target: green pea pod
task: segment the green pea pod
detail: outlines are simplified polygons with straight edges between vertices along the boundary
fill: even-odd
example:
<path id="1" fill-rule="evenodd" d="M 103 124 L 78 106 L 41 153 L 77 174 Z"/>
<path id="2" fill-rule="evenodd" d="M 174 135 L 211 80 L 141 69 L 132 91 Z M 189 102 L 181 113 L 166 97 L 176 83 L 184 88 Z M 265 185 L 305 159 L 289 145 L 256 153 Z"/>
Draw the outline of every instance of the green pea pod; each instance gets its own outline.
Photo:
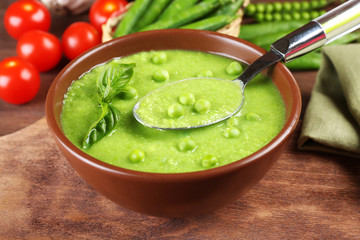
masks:
<path id="1" fill-rule="evenodd" d="M 198 0 L 173 0 L 168 6 L 162 13 L 159 17 L 158 20 L 164 20 L 169 19 L 176 15 L 180 12 L 191 7 L 196 4 Z"/>
<path id="2" fill-rule="evenodd" d="M 289 32 L 294 30 L 304 25 L 307 22 L 301 21 L 286 21 L 284 22 L 266 22 L 262 23 L 246 24 L 242 25 L 240 29 L 240 33 L 239 37 L 246 40 L 249 40 L 256 37 L 279 32 L 284 32 L 288 31 Z"/>
<path id="3" fill-rule="evenodd" d="M 285 32 L 280 32 L 272 34 L 269 34 L 262 36 L 257 37 L 247 40 L 267 50 L 269 50 L 272 43 L 273 43 L 277 40 L 283 37 L 293 31 L 287 31 Z M 360 32 L 358 31 L 356 32 L 349 33 L 343 36 L 328 44 L 329 45 L 345 44 L 356 41 L 360 38 Z"/>
<path id="4" fill-rule="evenodd" d="M 303 0 L 301 1 L 292 1 L 274 2 L 262 3 L 264 2 L 258 3 L 253 3 L 249 4 L 246 8 L 245 14 L 248 16 L 254 16 L 260 13 L 273 13 L 277 12 L 278 14 L 279 12 L 286 13 L 284 12 L 290 13 L 296 11 L 302 12 L 306 11 L 322 9 L 334 1 L 332 0 L 313 0 L 309 1 Z"/>
<path id="5" fill-rule="evenodd" d="M 106 136 L 110 134 L 110 133 L 114 131 L 120 119 L 120 113 L 116 108 L 112 106 L 107 103 L 101 103 L 102 111 L 102 113 L 99 119 L 94 123 L 93 123 L 83 141 L 82 146 L 85 149 L 89 148 L 94 144 L 98 142 Z"/>
<path id="6" fill-rule="evenodd" d="M 215 31 L 225 26 L 235 19 L 235 17 L 234 16 L 224 15 L 217 15 L 219 16 L 215 16 L 200 20 L 186 25 L 181 27 L 181 28 L 186 29 L 193 29 L 204 30 Z"/>
<path id="7" fill-rule="evenodd" d="M 145 11 L 148 7 L 151 2 L 151 0 L 136 0 L 126 13 L 124 18 L 121 20 L 116 29 L 114 33 L 114 38 L 120 37 L 130 33 L 137 21 L 140 17 Z"/>
<path id="8" fill-rule="evenodd" d="M 121 64 L 113 61 L 106 64 L 104 70 L 100 74 L 97 80 L 97 87 L 100 101 L 110 102 L 113 97 L 123 90 L 125 86 L 129 83 L 133 75 L 133 68 L 135 67 L 135 63 L 127 64 Z"/>
<path id="9" fill-rule="evenodd" d="M 268 51 L 269 50 L 272 43 L 288 34 L 293 31 L 281 31 L 283 32 L 279 32 L 265 35 L 256 37 L 248 40 L 256 45 L 261 47 Z"/>
<path id="10" fill-rule="evenodd" d="M 160 29 L 175 28 L 180 27 L 186 24 L 196 20 L 204 16 L 209 13 L 222 4 L 224 4 L 231 1 L 232 0 L 209 0 L 200 3 L 183 11 L 182 11 L 175 15 L 171 18 L 167 20 L 161 20 L 154 23 L 140 30 L 141 31 L 153 30 Z"/>
<path id="11" fill-rule="evenodd" d="M 224 5 L 214 12 L 212 15 L 213 16 L 229 15 L 232 16 L 236 14 L 237 12 L 241 7 L 244 1 L 245 0 L 236 0 L 233 2 L 231 2 Z"/>
<path id="12" fill-rule="evenodd" d="M 298 70 L 296 71 L 303 70 L 315 70 L 319 69 L 322 61 L 322 57 L 320 52 L 311 52 L 292 61 L 285 64 L 290 70 Z"/>
<path id="13" fill-rule="evenodd" d="M 140 29 L 154 22 L 158 17 L 163 10 L 168 4 L 170 0 L 153 0 L 149 7 L 143 15 L 139 18 L 134 27 L 135 31 L 138 29 Z"/>

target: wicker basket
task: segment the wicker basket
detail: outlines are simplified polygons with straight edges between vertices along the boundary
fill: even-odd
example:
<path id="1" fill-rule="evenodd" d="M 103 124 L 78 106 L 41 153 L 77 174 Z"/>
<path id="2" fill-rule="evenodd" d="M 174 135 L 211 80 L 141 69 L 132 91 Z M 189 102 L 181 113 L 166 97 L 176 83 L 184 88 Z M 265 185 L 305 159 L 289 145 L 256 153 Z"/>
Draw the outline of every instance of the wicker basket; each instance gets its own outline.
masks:
<path id="1" fill-rule="evenodd" d="M 217 31 L 217 32 L 233 36 L 238 37 L 240 32 L 240 26 L 242 21 L 243 15 L 243 8 L 247 6 L 250 2 L 250 0 L 245 0 L 243 4 L 243 7 L 239 9 L 237 13 L 238 17 L 235 19 L 230 23 Z M 113 30 L 123 18 L 125 16 L 126 12 L 126 11 L 121 14 L 109 18 L 106 23 L 102 25 L 102 42 L 105 42 L 110 40 L 113 39 L 112 32 L 113 34 Z M 128 9 L 132 6 L 133 2 L 130 2 L 130 3 L 126 5 L 126 9 Z"/>

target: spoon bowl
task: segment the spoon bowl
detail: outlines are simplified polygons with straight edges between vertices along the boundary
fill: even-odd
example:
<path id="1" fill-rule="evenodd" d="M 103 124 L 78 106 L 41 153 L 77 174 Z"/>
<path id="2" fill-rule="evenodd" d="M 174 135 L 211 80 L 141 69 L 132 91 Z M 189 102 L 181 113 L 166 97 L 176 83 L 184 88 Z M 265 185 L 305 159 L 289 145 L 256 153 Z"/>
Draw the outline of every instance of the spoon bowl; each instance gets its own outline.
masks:
<path id="1" fill-rule="evenodd" d="M 214 124 L 225 120 L 236 114 L 241 108 L 244 101 L 244 83 L 238 78 L 232 81 L 218 78 L 202 78 L 198 77 L 185 79 L 170 83 L 159 88 L 147 94 L 136 103 L 133 109 L 133 114 L 136 120 L 145 126 L 158 129 L 167 130 L 173 130 L 190 129 L 202 127 Z M 211 99 L 212 94 L 208 93 L 213 89 L 217 91 L 222 91 L 227 94 L 227 98 L 222 100 L 219 105 L 209 107 L 209 109 L 204 112 L 198 107 L 201 100 L 196 101 L 193 92 L 196 96 L 208 94 Z M 179 103 L 173 103 L 165 102 L 163 107 L 160 103 L 159 96 L 165 95 L 174 92 L 174 88 L 178 92 L 188 92 L 195 100 L 189 106 L 185 106 L 186 94 L 180 95 L 185 100 L 178 99 Z M 196 84 L 202 88 L 190 87 Z M 231 104 L 227 104 L 225 100 L 231 100 Z M 177 106 L 178 110 L 173 110 L 172 106 Z M 223 87 L 229 87 L 227 90 Z M 186 114 L 184 110 L 188 109 Z M 183 100 L 183 106 L 181 103 Z"/>

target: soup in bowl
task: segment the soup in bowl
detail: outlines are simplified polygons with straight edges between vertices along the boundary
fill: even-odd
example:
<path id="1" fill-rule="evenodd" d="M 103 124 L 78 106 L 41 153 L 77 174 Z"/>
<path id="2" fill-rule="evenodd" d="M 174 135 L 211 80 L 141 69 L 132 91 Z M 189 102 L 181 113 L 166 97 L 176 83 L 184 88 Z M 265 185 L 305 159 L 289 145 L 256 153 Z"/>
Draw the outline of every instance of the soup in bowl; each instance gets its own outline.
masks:
<path id="1" fill-rule="evenodd" d="M 242 40 L 213 32 L 190 30 L 171 29 L 136 33 L 104 43 L 90 50 L 68 64 L 55 79 L 49 91 L 46 102 L 46 115 L 49 127 L 66 158 L 79 175 L 96 190 L 120 205 L 138 212 L 156 216 L 179 217 L 203 214 L 216 209 L 234 200 L 255 185 L 265 174 L 280 155 L 299 118 L 301 107 L 300 92 L 295 80 L 283 64 L 279 63 L 271 71 L 268 77 L 258 77 L 249 83 L 245 91 L 245 102 L 243 108 L 233 117 L 217 124 L 197 129 L 173 130 L 161 130 L 149 128 L 136 121 L 132 114 L 132 108 L 141 97 L 158 88 L 172 82 L 191 77 L 209 78 L 214 77 L 230 81 L 235 79 L 245 65 L 252 62 L 264 53 L 263 49 Z M 154 101 L 156 107 L 163 99 L 164 108 L 160 108 L 159 113 L 164 115 L 160 120 L 172 121 L 179 120 L 185 114 L 203 117 L 224 105 L 222 99 L 226 99 L 226 88 L 217 86 L 215 93 L 204 85 L 193 86 L 189 89 L 176 91 L 169 96 L 161 96 Z M 118 78 L 125 83 L 113 95 L 107 86 L 112 84 L 107 81 L 116 72 L 122 72 Z"/>

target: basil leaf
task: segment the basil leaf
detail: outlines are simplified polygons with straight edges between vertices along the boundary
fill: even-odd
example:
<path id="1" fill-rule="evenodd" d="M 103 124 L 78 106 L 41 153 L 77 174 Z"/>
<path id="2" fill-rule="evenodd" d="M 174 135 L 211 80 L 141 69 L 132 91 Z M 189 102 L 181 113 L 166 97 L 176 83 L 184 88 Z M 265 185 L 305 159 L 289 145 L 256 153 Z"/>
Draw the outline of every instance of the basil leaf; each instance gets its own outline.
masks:
<path id="1" fill-rule="evenodd" d="M 102 113 L 100 117 L 91 127 L 83 141 L 82 147 L 86 149 L 90 147 L 95 143 L 99 141 L 103 138 L 111 133 L 116 127 L 120 119 L 120 114 L 119 110 L 112 106 L 107 103 L 101 103 L 102 111 Z"/>
<path id="2" fill-rule="evenodd" d="M 97 81 L 98 96 L 98 100 L 101 105 L 102 109 L 102 113 L 99 119 L 94 123 L 93 123 L 83 141 L 82 146 L 84 148 L 88 148 L 92 146 L 92 145 L 111 133 L 116 127 L 120 119 L 120 114 L 119 110 L 109 104 L 114 96 L 123 91 L 125 87 L 130 81 L 132 77 L 133 73 L 133 69 L 136 65 L 135 63 L 125 64 L 121 64 L 113 61 L 105 64 L 105 69 L 101 72 Z"/>
<path id="3" fill-rule="evenodd" d="M 137 65 L 134 63 L 126 64 L 122 64 L 114 62 L 110 62 L 106 64 L 104 71 L 102 71 L 97 81 L 97 85 L 99 97 L 100 97 L 101 101 L 110 102 L 114 96 L 121 92 L 125 86 L 129 83 L 133 75 L 133 68 Z"/>

